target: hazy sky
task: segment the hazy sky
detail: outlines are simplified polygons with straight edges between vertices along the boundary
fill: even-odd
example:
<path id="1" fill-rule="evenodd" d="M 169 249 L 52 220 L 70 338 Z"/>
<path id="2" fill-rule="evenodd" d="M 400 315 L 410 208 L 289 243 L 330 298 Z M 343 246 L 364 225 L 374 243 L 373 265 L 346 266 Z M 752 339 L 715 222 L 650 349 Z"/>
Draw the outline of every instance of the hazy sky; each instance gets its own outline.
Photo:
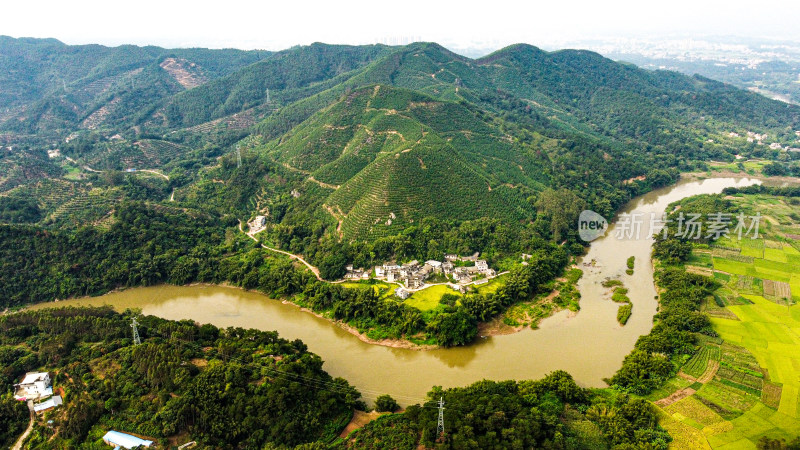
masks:
<path id="1" fill-rule="evenodd" d="M 412 0 L 393 2 L 351 0 L 335 2 L 282 1 L 196 1 L 148 0 L 60 1 L 12 0 L 0 5 L 0 34 L 13 36 L 54 37 L 70 44 L 97 43 L 116 45 L 125 43 L 158 45 L 169 47 L 223 47 L 277 49 L 314 42 L 361 44 L 386 41 L 391 38 L 436 41 L 452 47 L 496 47 L 517 42 L 546 46 L 597 36 L 626 36 L 657 37 L 667 35 L 698 36 L 708 34 L 800 39 L 800 5 L 795 1 L 762 0 L 754 1 L 732 0 L 719 1 L 691 0 L 606 0 L 526 2 L 505 0 L 444 2 Z"/>

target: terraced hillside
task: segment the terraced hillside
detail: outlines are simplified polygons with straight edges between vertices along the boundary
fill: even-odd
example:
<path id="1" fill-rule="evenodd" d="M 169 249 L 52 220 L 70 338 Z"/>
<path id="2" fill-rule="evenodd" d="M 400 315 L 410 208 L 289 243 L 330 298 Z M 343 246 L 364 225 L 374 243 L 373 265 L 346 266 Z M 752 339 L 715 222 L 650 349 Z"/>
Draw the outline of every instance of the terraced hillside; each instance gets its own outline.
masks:
<path id="1" fill-rule="evenodd" d="M 439 101 L 418 92 L 378 85 L 354 91 L 335 104 L 304 122 L 282 138 L 268 144 L 266 151 L 279 162 L 307 173 L 321 184 L 335 187 L 334 192 L 324 201 L 327 206 L 343 215 L 341 230 L 346 237 L 381 236 L 428 216 L 473 219 L 487 215 L 503 218 L 511 222 L 532 218 L 532 211 L 525 198 L 547 185 L 547 158 L 536 153 L 536 147 L 518 142 L 511 136 L 478 118 L 475 111 L 461 104 Z"/>

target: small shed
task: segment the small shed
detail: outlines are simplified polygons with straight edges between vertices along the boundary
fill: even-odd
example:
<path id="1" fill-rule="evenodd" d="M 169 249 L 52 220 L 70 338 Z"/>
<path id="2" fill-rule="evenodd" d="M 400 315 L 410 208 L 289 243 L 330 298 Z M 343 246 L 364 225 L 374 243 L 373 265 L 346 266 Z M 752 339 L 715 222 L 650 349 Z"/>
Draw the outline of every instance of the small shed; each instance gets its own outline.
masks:
<path id="1" fill-rule="evenodd" d="M 37 413 L 45 411 L 49 409 L 54 408 L 63 404 L 62 397 L 57 395 L 45 401 L 38 404 L 34 405 L 34 411 Z"/>

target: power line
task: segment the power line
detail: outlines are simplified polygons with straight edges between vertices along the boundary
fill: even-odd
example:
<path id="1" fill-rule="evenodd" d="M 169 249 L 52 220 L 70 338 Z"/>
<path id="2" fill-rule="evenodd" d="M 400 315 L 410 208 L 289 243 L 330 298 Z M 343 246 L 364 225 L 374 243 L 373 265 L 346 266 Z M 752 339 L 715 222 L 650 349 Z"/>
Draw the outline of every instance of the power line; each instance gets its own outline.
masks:
<path id="1" fill-rule="evenodd" d="M 440 439 L 444 434 L 444 415 L 443 417 L 444 409 L 444 404 L 443 397 L 440 397 L 438 404 L 438 410 L 439 410 L 438 414 L 437 435 Z"/>
<path id="2" fill-rule="evenodd" d="M 134 345 L 140 345 L 141 341 L 137 326 L 138 324 L 135 315 L 132 319 L 132 321 L 131 326 L 133 330 L 133 335 Z"/>

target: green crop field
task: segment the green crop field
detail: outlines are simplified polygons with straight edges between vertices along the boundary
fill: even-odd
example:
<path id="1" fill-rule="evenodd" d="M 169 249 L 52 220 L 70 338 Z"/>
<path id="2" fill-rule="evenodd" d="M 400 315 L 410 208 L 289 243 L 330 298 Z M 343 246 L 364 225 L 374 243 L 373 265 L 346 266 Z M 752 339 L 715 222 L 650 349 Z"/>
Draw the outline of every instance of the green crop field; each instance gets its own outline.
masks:
<path id="1" fill-rule="evenodd" d="M 800 435 L 800 306 L 795 303 L 800 300 L 800 251 L 792 237 L 799 233 L 796 210 L 783 198 L 747 195 L 735 199 L 749 215 L 758 210 L 763 215 L 759 239 L 739 239 L 735 236 L 723 237 L 713 245 L 712 250 L 694 249 L 686 266 L 712 267 L 716 281 L 723 285 L 705 303 L 704 309 L 721 340 L 701 340 L 699 351 L 681 367 L 684 376 L 702 381 L 689 386 L 697 390 L 692 395 L 662 407 L 661 424 L 676 438 L 672 445 L 678 448 L 756 448 L 762 437 L 791 440 Z M 687 386 L 687 380 L 677 377 L 682 382 L 670 384 L 649 398 L 653 400 L 663 399 Z"/>
<path id="2" fill-rule="evenodd" d="M 436 285 L 416 292 L 407 299 L 406 298 L 405 303 L 422 311 L 425 311 L 433 309 L 437 307 L 443 294 L 452 294 L 461 296 L 461 294 L 445 285 Z"/>
<path id="3" fill-rule="evenodd" d="M 681 368 L 684 373 L 697 377 L 703 374 L 711 361 L 720 365 L 713 379 L 702 385 L 695 394 L 665 407 L 661 423 L 676 437 L 684 436 L 686 446 L 693 448 L 705 448 L 706 441 L 711 448 L 755 448 L 761 437 L 792 439 L 800 434 L 800 310 L 798 306 L 780 306 L 760 296 L 744 295 L 751 304 L 726 306 L 739 320 L 711 317 L 714 328 L 724 341 L 721 345 L 707 343 Z"/>
<path id="4" fill-rule="evenodd" d="M 717 346 L 710 345 L 701 347 L 698 351 L 686 364 L 682 369 L 684 373 L 688 374 L 697 378 L 701 376 L 706 370 L 710 358 L 718 360 L 719 358 L 719 347 Z"/>
<path id="5" fill-rule="evenodd" d="M 710 253 L 706 251 L 699 251 L 695 250 L 692 253 L 687 263 L 692 265 L 709 268 L 713 268 L 712 258 Z"/>
<path id="6" fill-rule="evenodd" d="M 506 275 L 501 275 L 492 280 L 485 284 L 478 287 L 477 288 L 478 293 L 485 295 L 487 294 L 494 293 L 499 288 L 505 284 Z"/>

